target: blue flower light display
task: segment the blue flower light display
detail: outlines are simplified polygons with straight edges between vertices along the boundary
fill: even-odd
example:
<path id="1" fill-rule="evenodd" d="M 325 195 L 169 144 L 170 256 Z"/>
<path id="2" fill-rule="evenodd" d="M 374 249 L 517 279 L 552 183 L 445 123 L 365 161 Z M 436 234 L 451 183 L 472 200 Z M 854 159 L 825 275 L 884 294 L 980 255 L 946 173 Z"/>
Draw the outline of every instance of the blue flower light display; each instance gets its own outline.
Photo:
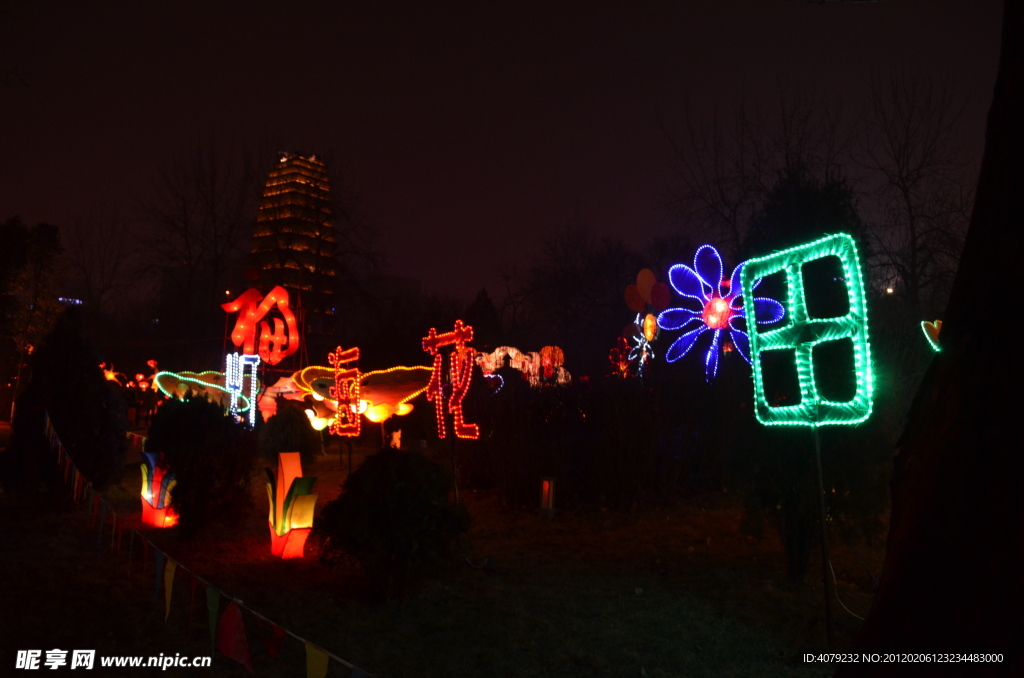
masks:
<path id="1" fill-rule="evenodd" d="M 746 330 L 747 308 L 742 299 L 741 279 L 742 263 L 735 268 L 729 278 L 724 278 L 724 269 L 721 257 L 714 247 L 706 244 L 696 250 L 693 268 L 682 264 L 673 265 L 669 271 L 669 283 L 689 307 L 668 308 L 658 316 L 658 326 L 665 330 L 683 332 L 666 351 L 667 362 L 675 362 L 687 354 L 704 334 L 710 335 L 710 343 L 705 354 L 705 375 L 709 383 L 716 375 L 723 331 L 728 331 L 733 345 L 743 358 L 750 364 L 749 339 Z M 775 324 L 785 316 L 785 310 L 782 304 L 768 297 L 754 297 L 753 303 L 757 325 Z"/>

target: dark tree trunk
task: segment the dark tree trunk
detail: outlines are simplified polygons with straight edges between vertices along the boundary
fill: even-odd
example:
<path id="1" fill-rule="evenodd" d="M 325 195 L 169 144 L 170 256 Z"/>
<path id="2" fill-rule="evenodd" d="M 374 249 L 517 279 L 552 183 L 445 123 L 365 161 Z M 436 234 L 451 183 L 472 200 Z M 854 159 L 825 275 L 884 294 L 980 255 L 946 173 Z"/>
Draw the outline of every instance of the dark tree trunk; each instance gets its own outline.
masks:
<path id="1" fill-rule="evenodd" d="M 1024 224 L 1024 122 L 1024 2 L 1004 2 L 1003 45 L 974 210 L 941 334 L 942 352 L 937 354 L 918 392 L 896 459 L 892 487 L 892 514 L 885 564 L 876 601 L 853 650 L 857 652 L 1003 653 L 1003 663 L 914 666 L 927 675 L 1024 675 L 1024 419 L 1021 415 L 1023 377 L 1020 333 L 1020 281 L 1021 235 Z M 915 672 L 909 665 L 860 664 L 843 665 L 836 675 L 904 675 Z"/>

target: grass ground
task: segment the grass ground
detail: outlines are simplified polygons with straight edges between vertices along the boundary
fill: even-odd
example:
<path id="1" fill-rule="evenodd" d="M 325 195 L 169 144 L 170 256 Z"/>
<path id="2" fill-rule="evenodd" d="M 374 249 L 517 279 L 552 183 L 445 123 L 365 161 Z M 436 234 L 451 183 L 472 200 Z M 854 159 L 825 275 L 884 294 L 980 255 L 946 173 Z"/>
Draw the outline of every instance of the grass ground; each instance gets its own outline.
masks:
<path id="1" fill-rule="evenodd" d="M 820 561 L 812 561 L 807 587 L 792 590 L 781 585 L 785 563 L 779 543 L 770 536 L 756 542 L 739 534 L 741 512 L 730 494 L 685 498 L 675 506 L 629 513 L 605 511 L 561 512 L 549 523 L 532 510 L 503 508 L 489 493 L 462 493 L 474 523 L 466 541 L 468 561 L 461 554 L 428 574 L 405 600 L 380 605 L 369 601 L 358 567 L 351 562 L 328 568 L 317 559 L 319 545 L 311 539 L 305 560 L 283 561 L 270 556 L 263 483 L 256 477 L 250 521 L 230 530 L 214 530 L 192 543 L 179 543 L 175 530 L 144 532 L 162 550 L 224 591 L 283 626 L 380 677 L 477 676 L 815 676 L 831 674 L 828 666 L 804 664 L 795 654 L 825 650 L 824 623 L 811 620 L 820 606 Z M 42 490 L 0 496 L 0 525 L 5 535 L 0 570 L 0 675 L 7 675 L 17 649 L 97 649 L 101 655 L 211 654 L 202 588 L 198 590 L 190 619 L 190 580 L 179 571 L 167 623 L 162 602 L 154 602 L 154 559 L 136 547 L 129 562 L 126 535 L 120 551 L 111 548 L 109 533 L 100 547 L 87 509 Z M 869 569 L 880 571 L 880 550 L 855 552 L 834 542 L 833 557 L 840 594 L 848 608 L 863 615 L 871 602 Z M 262 646 L 256 618 L 244 616 L 255 672 L 262 676 L 305 676 L 304 651 L 300 642 L 286 640 L 281 656 L 271 660 Z M 347 464 L 334 451 L 306 473 L 318 476 L 319 507 L 338 494 Z M 138 527 L 138 470 L 132 464 L 121 485 L 107 493 L 108 500 Z M 834 652 L 849 646 L 858 621 L 838 608 Z M 215 652 L 213 676 L 249 675 L 240 665 Z M 203 671 L 143 669 L 137 675 L 201 675 Z M 129 669 L 117 669 L 110 675 L 130 676 Z M 334 675 L 349 675 L 333 664 Z"/>

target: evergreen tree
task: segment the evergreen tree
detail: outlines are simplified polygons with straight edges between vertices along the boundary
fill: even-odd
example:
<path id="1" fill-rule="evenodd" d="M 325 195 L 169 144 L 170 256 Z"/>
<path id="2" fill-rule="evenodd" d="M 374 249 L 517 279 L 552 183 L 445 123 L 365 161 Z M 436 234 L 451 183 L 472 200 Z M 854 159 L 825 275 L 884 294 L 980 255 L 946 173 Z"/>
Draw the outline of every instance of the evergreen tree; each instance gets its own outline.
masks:
<path id="1" fill-rule="evenodd" d="M 40 460 L 41 468 L 52 461 L 47 447 L 42 444 L 43 414 L 48 413 L 65 447 L 79 470 L 100 490 L 119 479 L 125 463 L 127 448 L 126 436 L 127 426 L 126 406 L 117 386 L 105 379 L 99 365 L 99 357 L 90 340 L 84 335 L 80 313 L 73 307 L 66 310 L 32 356 L 31 365 L 32 377 L 29 386 L 19 399 L 14 424 L 14 443 L 20 454 L 46 454 L 45 460 Z"/>
<path id="2" fill-rule="evenodd" d="M 179 525 L 183 539 L 191 538 L 202 528 L 217 520 L 229 520 L 241 518 L 252 503 L 250 484 L 257 448 L 255 434 L 223 412 L 219 405 L 194 396 L 184 401 L 172 399 L 165 402 L 154 417 L 147 441 L 147 451 L 162 454 L 178 482 L 171 494 L 171 504 L 179 516 Z"/>
<path id="3" fill-rule="evenodd" d="M 496 308 L 485 288 L 481 288 L 475 299 L 467 308 L 464 315 L 465 322 L 474 328 L 474 340 L 473 345 L 481 350 L 492 349 L 500 345 L 503 337 L 500 317 Z"/>
<path id="4" fill-rule="evenodd" d="M 736 475 L 748 486 L 746 528 L 757 534 L 764 519 L 778 531 L 787 555 L 787 579 L 792 585 L 804 582 L 815 536 L 818 509 L 813 440 L 806 428 L 759 427 L 752 431 L 736 456 Z M 804 165 L 794 163 L 784 169 L 752 224 L 744 247 L 747 258 L 805 244 L 830 234 L 845 232 L 857 239 L 862 263 L 867 259 L 865 226 L 858 213 L 854 194 L 843 178 L 815 179 Z M 886 452 L 884 425 L 877 418 L 853 429 L 827 429 L 820 432 L 825 487 L 835 491 L 828 493 L 828 518 L 844 537 L 873 537 L 882 530 L 877 518 L 884 500 Z M 849 295 L 840 260 L 833 256 L 803 264 L 801 270 L 809 315 L 820 318 L 839 317 L 849 312 Z M 822 343 L 814 350 L 814 377 L 824 397 L 840 402 L 851 399 L 856 389 L 852 343 L 848 339 Z M 795 404 L 800 401 L 795 358 L 790 352 L 778 351 L 760 356 L 766 392 L 779 403 Z M 756 293 L 787 303 L 787 285 L 784 272 L 765 278 Z"/>
<path id="5" fill-rule="evenodd" d="M 313 429 L 304 409 L 304 404 L 278 397 L 276 414 L 267 420 L 260 429 L 258 435 L 260 456 L 263 460 L 276 465 L 278 452 L 299 452 L 304 466 L 312 464 L 316 457 L 323 454 L 323 442 L 320 432 Z"/>

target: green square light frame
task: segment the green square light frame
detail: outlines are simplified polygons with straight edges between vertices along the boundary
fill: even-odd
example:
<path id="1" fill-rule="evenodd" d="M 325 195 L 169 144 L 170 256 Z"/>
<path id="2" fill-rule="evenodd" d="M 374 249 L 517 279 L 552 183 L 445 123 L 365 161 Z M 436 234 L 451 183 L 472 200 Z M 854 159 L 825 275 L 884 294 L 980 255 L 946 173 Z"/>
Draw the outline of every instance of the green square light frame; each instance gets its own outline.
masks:
<path id="1" fill-rule="evenodd" d="M 781 271 L 786 274 L 788 292 L 787 323 L 781 327 L 759 330 L 752 310 L 748 313 L 747 324 L 755 390 L 755 413 L 761 424 L 817 427 L 827 425 L 853 425 L 864 421 L 871 415 L 874 381 L 869 341 L 867 307 L 862 273 L 854 238 L 847 234 L 836 234 L 770 255 L 748 260 L 743 267 L 741 278 L 743 299 L 754 299 L 753 286 L 757 280 Z M 808 313 L 801 268 L 805 263 L 835 255 L 841 262 L 849 299 L 849 314 L 836 318 L 811 318 Z M 843 402 L 829 401 L 821 396 L 814 378 L 813 349 L 817 344 L 847 338 L 853 343 L 856 389 L 853 399 Z M 798 405 L 772 407 L 765 397 L 761 361 L 762 353 L 774 350 L 795 350 L 801 401 Z"/>

